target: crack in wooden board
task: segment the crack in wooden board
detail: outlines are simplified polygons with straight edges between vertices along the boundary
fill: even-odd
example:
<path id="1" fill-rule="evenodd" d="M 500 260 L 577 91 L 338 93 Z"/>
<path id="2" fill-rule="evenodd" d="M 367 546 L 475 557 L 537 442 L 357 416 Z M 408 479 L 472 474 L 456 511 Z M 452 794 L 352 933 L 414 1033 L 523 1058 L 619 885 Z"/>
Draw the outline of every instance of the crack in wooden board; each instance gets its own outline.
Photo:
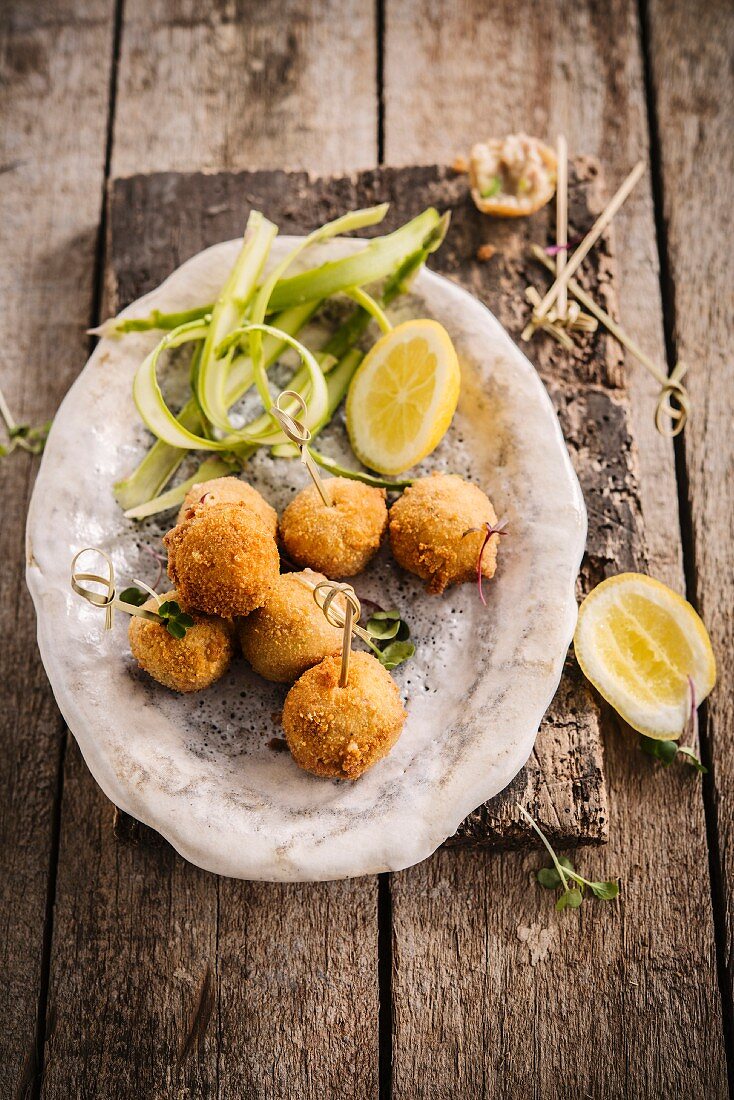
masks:
<path id="1" fill-rule="evenodd" d="M 450 234 L 429 265 L 460 283 L 488 305 L 517 341 L 529 314 L 523 291 L 530 281 L 542 289 L 549 277 L 529 255 L 529 243 L 552 241 L 552 205 L 529 219 L 499 221 L 478 214 L 469 196 L 466 177 L 442 166 L 377 169 L 343 176 L 313 178 L 302 172 L 162 173 L 118 179 L 111 184 L 106 292 L 108 311 L 118 310 L 159 284 L 168 273 L 206 246 L 240 235 L 250 208 L 260 208 L 286 233 L 304 233 L 345 210 L 380 201 L 392 202 L 385 222 L 365 235 L 389 231 L 430 204 L 453 213 Z M 589 512 L 589 537 L 578 588 L 581 594 L 609 573 L 644 566 L 644 551 L 635 459 L 621 353 L 615 341 L 602 330 L 578 340 L 574 353 L 567 353 L 543 334 L 522 348 L 538 369 L 554 401 Z M 537 838 L 519 818 L 513 803 L 518 799 L 528 806 L 554 844 L 564 848 L 607 840 L 608 820 L 599 706 L 570 653 L 558 692 L 542 724 L 531 759 L 505 791 L 470 814 L 447 844 L 499 848 L 535 846 Z M 569 213 L 572 234 L 584 233 L 604 206 L 604 190 L 597 162 L 580 156 L 571 165 Z M 616 315 L 612 237 L 607 232 L 585 264 L 579 280 L 612 315 Z M 491 243 L 497 251 L 489 262 L 479 262 L 475 254 L 482 243 Z"/>

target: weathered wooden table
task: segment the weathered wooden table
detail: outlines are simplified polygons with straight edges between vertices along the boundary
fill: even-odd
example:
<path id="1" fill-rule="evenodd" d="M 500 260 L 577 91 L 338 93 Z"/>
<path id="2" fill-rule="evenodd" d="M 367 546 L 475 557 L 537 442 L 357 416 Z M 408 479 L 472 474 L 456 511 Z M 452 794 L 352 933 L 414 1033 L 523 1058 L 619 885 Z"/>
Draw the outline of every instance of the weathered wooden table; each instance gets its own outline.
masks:
<path id="1" fill-rule="evenodd" d="M 580 857 L 592 873 L 621 874 L 622 899 L 559 916 L 532 880 L 538 855 L 445 849 L 423 864 L 397 875 L 317 886 L 279 886 L 219 880 L 186 864 L 152 834 L 117 816 L 90 776 L 57 713 L 35 648 L 33 612 L 22 582 L 24 519 L 36 464 L 19 454 L 2 462 L 0 756 L 1 1097 L 509 1097 L 724 1096 L 734 1053 L 732 995 L 733 728 L 734 494 L 731 190 L 734 173 L 731 66 L 734 12 L 726 0 L 573 1 L 378 0 L 375 5 L 336 0 L 219 0 L 7 0 L 0 11 L 0 324 L 0 385 L 20 420 L 50 416 L 87 356 L 86 328 L 100 316 L 104 270 L 110 271 L 105 194 L 110 180 L 142 172 L 296 167 L 326 175 L 379 164 L 449 163 L 477 137 L 517 129 L 569 136 L 573 151 L 597 156 L 614 186 L 641 155 L 651 170 L 615 221 L 620 312 L 626 327 L 660 363 L 688 362 L 693 418 L 675 448 L 652 429 L 655 386 L 632 359 L 626 362 L 649 570 L 691 597 L 706 619 L 719 658 L 720 682 L 703 715 L 701 751 L 710 770 L 701 783 L 690 768 L 658 768 L 604 715 L 609 843 Z"/>

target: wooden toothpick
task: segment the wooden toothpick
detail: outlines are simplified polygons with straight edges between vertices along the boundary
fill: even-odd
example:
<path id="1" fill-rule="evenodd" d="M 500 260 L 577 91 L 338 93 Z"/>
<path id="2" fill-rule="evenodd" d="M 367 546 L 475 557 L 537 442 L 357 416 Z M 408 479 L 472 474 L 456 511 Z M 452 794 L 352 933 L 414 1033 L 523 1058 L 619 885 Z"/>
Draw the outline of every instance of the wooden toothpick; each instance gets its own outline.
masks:
<path id="1" fill-rule="evenodd" d="M 557 210 L 556 243 L 558 247 L 557 265 L 556 269 L 559 276 L 563 273 L 567 260 L 568 228 L 568 151 L 566 137 L 562 134 L 558 136 L 557 149 L 558 170 L 557 175 Z M 557 308 L 558 317 L 562 321 L 566 320 L 567 310 L 567 287 L 563 285 L 559 289 Z"/>
<path id="2" fill-rule="evenodd" d="M 280 404 L 283 399 L 289 398 L 296 402 L 303 416 L 307 411 L 307 406 L 302 396 L 295 391 L 287 390 L 281 392 L 270 412 L 289 441 L 295 444 L 299 451 L 301 460 L 306 467 L 319 493 L 324 504 L 328 507 L 332 507 L 334 503 L 326 482 L 321 477 L 317 467 L 310 453 L 308 445 L 311 439 L 311 432 L 305 425 L 283 409 Z"/>
<path id="3" fill-rule="evenodd" d="M 680 362 L 668 376 L 613 319 L 595 301 L 574 279 L 568 279 L 568 289 L 581 304 L 645 367 L 661 386 L 655 413 L 655 425 L 660 434 L 674 437 L 682 431 L 690 411 L 690 398 L 682 380 L 687 368 Z M 534 257 L 552 273 L 556 272 L 556 266 L 539 245 L 532 245 L 531 250 Z M 680 407 L 675 409 L 670 400 L 674 398 Z"/>
<path id="4" fill-rule="evenodd" d="M 569 281 L 613 218 L 643 174 L 645 166 L 642 160 L 632 170 L 606 208 L 597 219 L 588 233 L 571 257 L 568 258 L 562 273 L 558 275 L 535 311 L 533 317 L 536 322 L 541 322 L 556 300 L 561 289 L 568 286 Z"/>
<path id="5" fill-rule="evenodd" d="M 115 608 L 150 621 L 160 622 L 160 615 L 120 600 L 116 594 L 114 569 L 110 556 L 98 547 L 86 547 L 76 553 L 71 564 L 71 586 L 75 593 L 94 606 L 105 609 L 105 630 L 111 630 L 113 623 L 113 612 Z M 104 559 L 108 571 L 107 576 L 85 572 L 77 572 L 76 567 L 79 558 L 86 553 L 97 553 Z M 84 587 L 81 581 L 87 581 L 101 586 L 107 591 L 103 593 Z M 153 594 L 160 603 L 160 599 L 154 591 Z"/>

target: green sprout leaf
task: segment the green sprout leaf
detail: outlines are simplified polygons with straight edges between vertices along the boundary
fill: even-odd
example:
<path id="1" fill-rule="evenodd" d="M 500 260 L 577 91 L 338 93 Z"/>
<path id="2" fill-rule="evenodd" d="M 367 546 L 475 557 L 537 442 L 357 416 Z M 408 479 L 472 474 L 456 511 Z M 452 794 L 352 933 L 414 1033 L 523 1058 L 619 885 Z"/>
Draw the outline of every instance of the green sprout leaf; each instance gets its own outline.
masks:
<path id="1" fill-rule="evenodd" d="M 603 900 L 612 900 L 618 896 L 619 892 L 619 882 L 613 881 L 593 882 L 588 883 L 590 889 L 595 896 Z"/>
<path id="2" fill-rule="evenodd" d="M 378 619 L 375 615 L 366 623 L 366 628 L 373 638 L 379 640 L 390 640 L 395 638 L 400 628 L 400 620 L 390 620 Z"/>
<path id="3" fill-rule="evenodd" d="M 413 643 L 409 642 L 400 642 L 396 641 L 390 643 L 382 649 L 380 658 L 381 662 L 388 671 L 392 670 L 413 657 L 415 653 L 415 647 Z"/>
<path id="4" fill-rule="evenodd" d="M 560 876 L 555 867 L 544 867 L 537 872 L 536 877 L 539 884 L 548 889 L 556 889 L 562 885 Z"/>
<path id="5" fill-rule="evenodd" d="M 580 890 L 576 888 L 571 888 L 564 891 L 556 902 L 555 907 L 557 911 L 562 911 L 567 908 L 575 909 L 580 907 L 583 900 L 583 896 Z"/>
<path id="6" fill-rule="evenodd" d="M 367 622 L 366 630 L 371 640 L 369 644 L 374 654 L 389 672 L 413 657 L 415 653 L 415 645 L 409 641 L 410 633 L 408 625 L 401 618 L 398 610 L 376 610 Z"/>
<path id="7" fill-rule="evenodd" d="M 182 611 L 179 604 L 175 601 L 166 601 L 158 607 L 158 614 L 170 635 L 179 640 L 184 638 L 188 629 L 196 624 L 192 616 Z"/>
<path id="8" fill-rule="evenodd" d="M 677 742 L 670 740 L 662 740 L 641 735 L 640 742 L 640 749 L 646 754 L 657 759 L 665 766 L 670 766 L 676 758 L 678 751 L 678 747 Z"/>
<path id="9" fill-rule="evenodd" d="M 706 774 L 708 769 L 703 765 L 690 746 L 680 745 L 674 740 L 661 740 L 641 735 L 640 740 L 640 748 L 642 752 L 660 761 L 662 765 L 668 767 L 675 761 L 679 754 L 683 755 L 687 762 L 695 769 L 698 774 Z"/>
<path id="10" fill-rule="evenodd" d="M 121 601 L 139 607 L 143 605 L 149 598 L 149 594 L 134 586 L 125 589 L 120 593 L 119 598 Z"/>
<path id="11" fill-rule="evenodd" d="M 594 896 L 602 900 L 612 900 L 618 896 L 620 887 L 616 880 L 594 882 L 587 880 L 575 871 L 573 864 L 566 856 L 558 856 L 545 835 L 527 810 L 518 802 L 517 808 L 540 838 L 552 860 L 553 866 L 541 868 L 535 875 L 538 882 L 543 888 L 556 890 L 560 887 L 563 891 L 556 901 L 555 909 L 560 912 L 568 908 L 577 909 L 584 901 L 584 890 L 587 886 Z M 578 885 L 571 885 L 569 880 L 573 883 Z"/>
<path id="12" fill-rule="evenodd" d="M 703 765 L 690 746 L 678 746 L 678 752 L 684 755 L 692 766 L 694 767 L 698 774 L 707 774 L 708 770 L 706 766 Z"/>

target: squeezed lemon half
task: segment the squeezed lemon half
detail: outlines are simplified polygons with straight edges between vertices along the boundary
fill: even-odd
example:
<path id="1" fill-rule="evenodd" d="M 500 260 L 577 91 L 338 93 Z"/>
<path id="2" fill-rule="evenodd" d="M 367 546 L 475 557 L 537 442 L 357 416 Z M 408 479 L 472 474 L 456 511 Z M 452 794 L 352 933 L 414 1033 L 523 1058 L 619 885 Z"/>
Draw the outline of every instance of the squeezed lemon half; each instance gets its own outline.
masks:
<path id="1" fill-rule="evenodd" d="M 628 724 L 648 737 L 674 740 L 680 737 L 687 723 L 691 701 L 690 678 L 694 686 L 696 703 L 700 703 L 712 690 L 716 677 L 715 659 L 705 626 L 693 607 L 680 596 L 662 583 L 642 574 L 626 573 L 606 579 L 588 595 L 581 605 L 574 640 L 576 656 L 585 675 Z"/>
<path id="2" fill-rule="evenodd" d="M 432 320 L 411 320 L 399 325 L 381 337 L 368 353 L 352 379 L 346 402 L 347 429 L 354 454 L 366 466 L 382 474 L 398 474 L 413 466 L 434 449 L 447 431 L 457 406 L 460 387 L 460 367 L 451 339 L 442 325 Z"/>

